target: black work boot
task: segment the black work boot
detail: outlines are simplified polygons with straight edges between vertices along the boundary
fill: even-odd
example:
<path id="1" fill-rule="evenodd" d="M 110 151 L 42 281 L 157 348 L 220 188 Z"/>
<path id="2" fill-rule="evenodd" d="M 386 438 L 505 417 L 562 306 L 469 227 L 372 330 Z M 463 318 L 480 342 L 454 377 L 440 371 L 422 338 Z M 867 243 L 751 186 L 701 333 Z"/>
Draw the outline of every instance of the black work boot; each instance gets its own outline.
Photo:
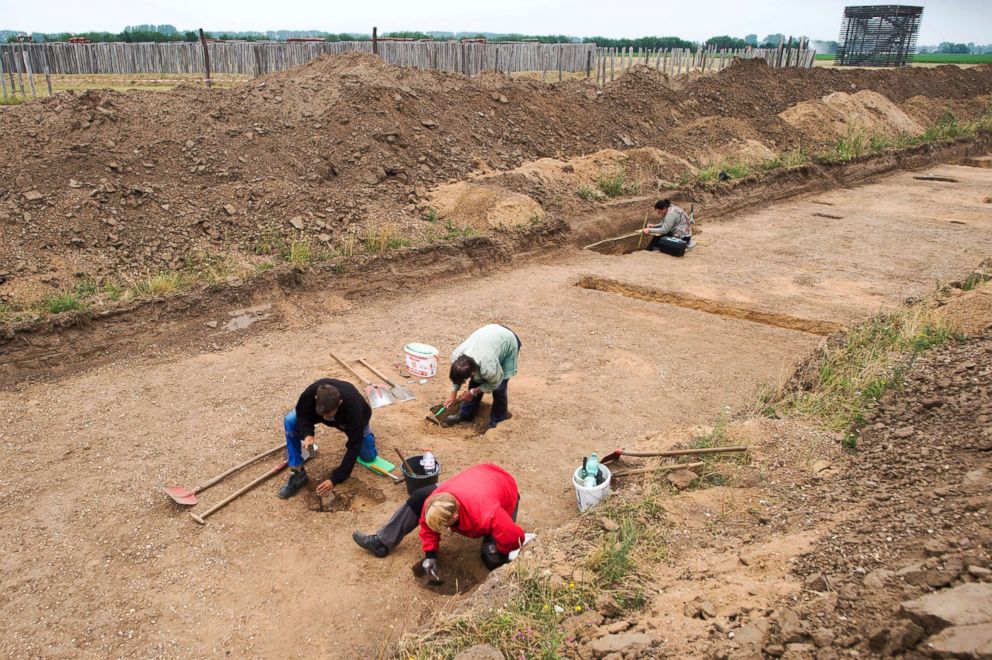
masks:
<path id="1" fill-rule="evenodd" d="M 278 498 L 287 499 L 294 495 L 304 486 L 308 483 L 308 476 L 305 470 L 301 469 L 292 471 L 288 481 L 278 492 Z"/>
<path id="2" fill-rule="evenodd" d="M 463 417 L 460 412 L 449 416 L 442 420 L 442 426 L 447 427 L 453 426 L 462 423 L 469 423 L 473 422 L 473 418 L 464 416 Z"/>
<path id="3" fill-rule="evenodd" d="M 389 548 L 384 544 L 376 534 L 366 535 L 357 530 L 353 532 L 353 540 L 360 546 L 369 551 L 378 558 L 383 558 L 387 556 L 389 552 Z"/>

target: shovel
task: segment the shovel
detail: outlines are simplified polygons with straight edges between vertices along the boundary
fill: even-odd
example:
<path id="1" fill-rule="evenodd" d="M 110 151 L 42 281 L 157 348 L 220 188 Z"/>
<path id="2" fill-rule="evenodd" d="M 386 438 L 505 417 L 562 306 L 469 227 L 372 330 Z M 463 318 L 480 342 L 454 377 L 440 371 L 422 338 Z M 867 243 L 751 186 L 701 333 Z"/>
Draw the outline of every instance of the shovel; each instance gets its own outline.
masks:
<path id="1" fill-rule="evenodd" d="M 360 375 L 353 368 L 332 352 L 331 356 L 366 386 L 365 391 L 368 397 L 371 408 L 378 408 L 390 405 L 396 403 L 396 398 L 387 390 L 381 385 L 374 384 Z"/>
<path id="2" fill-rule="evenodd" d="M 371 372 L 386 383 L 391 387 L 391 392 L 397 401 L 407 401 L 417 399 L 412 391 L 402 384 L 397 384 L 387 378 L 364 359 L 365 358 L 361 358 L 357 360 Z"/>
<path id="3" fill-rule="evenodd" d="M 190 516 L 200 525 L 206 525 L 206 518 L 225 506 L 232 501 L 277 474 L 288 466 L 288 461 L 285 461 L 273 467 L 267 472 L 214 505 L 205 511 L 199 514 L 190 511 Z"/>
<path id="4" fill-rule="evenodd" d="M 197 504 L 198 500 L 196 495 L 206 489 L 219 482 L 228 476 L 276 452 L 286 446 L 284 442 L 220 474 L 197 486 L 191 490 L 181 486 L 160 486 L 161 490 L 179 504 L 189 506 Z"/>

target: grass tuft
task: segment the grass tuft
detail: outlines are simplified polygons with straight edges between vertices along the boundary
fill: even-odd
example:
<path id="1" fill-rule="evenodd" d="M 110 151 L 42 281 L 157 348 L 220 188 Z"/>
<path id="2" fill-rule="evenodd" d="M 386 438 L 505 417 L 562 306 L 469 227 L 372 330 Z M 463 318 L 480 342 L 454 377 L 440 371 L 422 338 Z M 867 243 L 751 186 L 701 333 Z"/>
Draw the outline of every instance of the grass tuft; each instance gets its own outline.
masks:
<path id="1" fill-rule="evenodd" d="M 597 201 L 603 198 L 604 194 L 595 187 L 583 184 L 577 189 L 576 194 L 582 199 L 586 201 Z"/>
<path id="2" fill-rule="evenodd" d="M 613 198 L 621 196 L 626 192 L 628 187 L 627 182 L 626 173 L 622 168 L 610 174 L 605 174 L 600 176 L 597 181 L 597 186 L 601 192 L 609 198 Z"/>
<path id="3" fill-rule="evenodd" d="M 132 289 L 136 296 L 155 296 L 168 295 L 176 292 L 184 288 L 187 283 L 183 276 L 180 272 L 172 271 L 163 271 L 135 284 Z"/>
<path id="4" fill-rule="evenodd" d="M 370 254 L 380 254 L 409 245 L 409 241 L 399 236 L 397 228 L 393 225 L 385 224 L 377 227 L 373 227 L 369 229 L 364 239 L 364 243 L 365 251 Z"/>
<path id="5" fill-rule="evenodd" d="M 623 610 L 640 609 L 646 602 L 646 573 L 651 565 L 666 558 L 665 523 L 660 490 L 651 487 L 646 490 L 614 494 L 610 499 L 585 513 L 575 524 L 572 565 L 588 569 L 581 580 L 557 580 L 530 560 L 518 559 L 506 575 L 512 592 L 505 604 L 495 609 L 443 620 L 425 634 L 403 639 L 399 651 L 410 658 L 448 658 L 473 645 L 487 643 L 499 649 L 507 658 L 564 658 L 569 619 L 594 607 L 598 597 L 611 596 Z"/>
<path id="6" fill-rule="evenodd" d="M 43 310 L 51 314 L 56 314 L 69 311 L 75 311 L 84 309 L 85 305 L 78 295 L 73 292 L 67 292 L 62 294 L 48 297 L 42 300 L 42 304 Z"/>
<path id="7" fill-rule="evenodd" d="M 821 350 L 803 382 L 764 397 L 763 407 L 783 413 L 817 419 L 833 430 L 848 431 L 864 422 L 865 414 L 884 393 L 900 385 L 906 372 L 920 354 L 947 341 L 961 338 L 952 323 L 938 312 L 930 298 L 898 311 L 881 313 L 854 327 L 838 341 L 831 341 Z"/>

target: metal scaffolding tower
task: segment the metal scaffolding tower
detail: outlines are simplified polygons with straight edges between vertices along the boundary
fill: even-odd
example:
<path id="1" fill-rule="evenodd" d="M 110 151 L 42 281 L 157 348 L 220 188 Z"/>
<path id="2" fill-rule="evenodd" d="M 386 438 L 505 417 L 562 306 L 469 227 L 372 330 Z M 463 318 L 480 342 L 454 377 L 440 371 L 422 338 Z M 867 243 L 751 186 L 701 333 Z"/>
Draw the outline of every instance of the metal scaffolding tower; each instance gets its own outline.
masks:
<path id="1" fill-rule="evenodd" d="M 911 55 L 915 53 L 917 39 L 923 11 L 922 6 L 882 5 L 845 7 L 835 64 L 842 66 L 904 66 L 908 64 Z"/>

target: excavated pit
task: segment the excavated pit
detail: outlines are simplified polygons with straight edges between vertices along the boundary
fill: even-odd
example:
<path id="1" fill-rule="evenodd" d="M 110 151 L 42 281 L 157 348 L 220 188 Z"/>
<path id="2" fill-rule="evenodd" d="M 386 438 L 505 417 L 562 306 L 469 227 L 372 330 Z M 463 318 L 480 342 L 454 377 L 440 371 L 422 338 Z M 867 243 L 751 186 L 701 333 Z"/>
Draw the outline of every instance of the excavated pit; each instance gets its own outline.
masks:
<path id="1" fill-rule="evenodd" d="M 681 293 L 660 290 L 603 278 L 588 276 L 579 280 L 575 285 L 585 289 L 617 294 L 638 300 L 671 305 L 725 317 L 823 336 L 827 336 L 844 329 L 842 324 L 834 322 L 809 319 L 755 309 L 747 306 L 710 300 Z"/>

